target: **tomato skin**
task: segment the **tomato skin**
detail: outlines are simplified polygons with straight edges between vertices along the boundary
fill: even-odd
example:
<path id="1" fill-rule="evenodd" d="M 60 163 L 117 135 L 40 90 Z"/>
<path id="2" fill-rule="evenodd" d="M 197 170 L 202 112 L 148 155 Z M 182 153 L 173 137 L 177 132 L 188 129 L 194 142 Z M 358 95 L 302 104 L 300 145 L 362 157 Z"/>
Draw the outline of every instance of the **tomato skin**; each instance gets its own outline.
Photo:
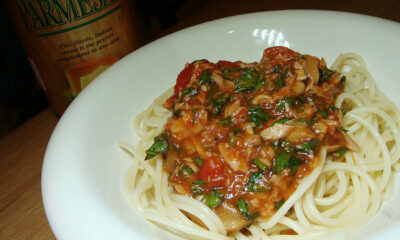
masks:
<path id="1" fill-rule="evenodd" d="M 180 91 L 181 93 L 186 87 L 189 83 L 193 74 L 194 70 L 194 64 L 192 63 L 188 64 L 186 64 L 185 68 L 179 73 L 176 83 L 174 87 L 174 93 L 166 102 L 167 107 L 172 107 L 173 103 L 179 98 Z"/>
<path id="2" fill-rule="evenodd" d="M 204 162 L 200 170 L 198 175 L 199 179 L 203 180 L 203 181 L 207 182 L 209 188 L 211 189 L 221 187 L 225 187 L 226 178 L 224 173 L 223 166 L 221 162 L 215 159 L 211 159 L 204 161 Z"/>
<path id="3" fill-rule="evenodd" d="M 292 59 L 300 56 L 298 53 L 286 47 L 281 46 L 277 46 L 275 47 L 271 47 L 264 50 L 262 60 L 265 61 L 269 61 L 278 63 L 279 62 L 286 62 Z"/>
<path id="4" fill-rule="evenodd" d="M 217 66 L 221 68 L 227 69 L 238 68 L 240 67 L 238 63 L 236 62 L 232 62 L 223 60 L 219 60 L 221 61 L 218 61 Z"/>

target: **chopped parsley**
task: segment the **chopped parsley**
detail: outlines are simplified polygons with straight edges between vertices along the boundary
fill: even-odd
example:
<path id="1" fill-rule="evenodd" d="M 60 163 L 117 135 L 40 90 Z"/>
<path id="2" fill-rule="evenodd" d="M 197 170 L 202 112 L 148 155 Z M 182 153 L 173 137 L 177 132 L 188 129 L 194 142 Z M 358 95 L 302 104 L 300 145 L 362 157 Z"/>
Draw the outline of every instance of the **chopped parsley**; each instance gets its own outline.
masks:
<path id="1" fill-rule="evenodd" d="M 222 111 L 222 110 L 230 100 L 231 97 L 229 93 L 224 93 L 218 95 L 212 99 L 211 103 L 213 107 L 213 112 L 215 116 L 219 116 Z"/>
<path id="2" fill-rule="evenodd" d="M 208 84 L 212 83 L 211 75 L 209 71 L 208 70 L 204 70 L 201 74 L 200 77 L 199 84 Z"/>
<path id="3" fill-rule="evenodd" d="M 282 171 L 286 169 L 290 169 L 290 173 L 291 175 L 295 173 L 298 167 L 301 165 L 302 161 L 294 156 L 286 152 L 280 152 L 275 159 L 274 164 L 274 173 L 277 174 L 281 173 Z"/>
<path id="4" fill-rule="evenodd" d="M 254 106 L 256 107 L 251 107 L 248 109 L 248 113 L 250 118 L 250 121 L 254 123 L 257 126 L 264 121 L 269 120 L 271 116 L 262 110 L 259 106 Z"/>
<path id="5" fill-rule="evenodd" d="M 223 198 L 223 194 L 218 191 L 219 190 L 214 189 L 210 195 L 209 193 L 206 197 L 205 204 L 211 209 L 215 209 L 221 202 L 222 204 Z"/>
<path id="6" fill-rule="evenodd" d="M 227 118 L 221 120 L 217 120 L 217 123 L 221 124 L 223 126 L 227 126 L 231 125 L 232 121 L 231 123 L 231 117 L 227 117 Z"/>
<path id="7" fill-rule="evenodd" d="M 194 194 L 199 194 L 203 193 L 204 189 L 203 188 L 203 184 L 206 182 L 202 180 L 197 180 L 192 183 L 190 189 L 191 187 L 191 193 Z"/>
<path id="8" fill-rule="evenodd" d="M 330 78 L 334 75 L 335 71 L 331 70 L 326 67 L 322 69 L 320 67 L 319 70 L 319 84 L 321 84 L 321 83 L 329 81 Z"/>
<path id="9" fill-rule="evenodd" d="M 152 158 L 161 153 L 163 153 L 167 151 L 168 147 L 168 143 L 167 134 L 165 133 L 160 134 L 162 135 L 157 136 L 154 138 L 154 142 L 152 145 L 146 152 L 145 160 L 148 160 Z"/>
<path id="10" fill-rule="evenodd" d="M 243 69 L 241 73 L 242 73 L 240 77 L 234 81 L 235 85 L 235 91 L 236 93 L 241 92 L 247 91 L 247 92 L 251 91 L 258 90 L 262 87 L 263 83 L 263 80 L 260 74 L 254 69 Z"/>
<path id="11" fill-rule="evenodd" d="M 293 98 L 291 97 L 287 97 L 289 98 L 283 98 L 276 104 L 275 109 L 275 110 L 280 111 L 284 110 L 287 103 L 288 107 L 291 107 L 292 106 Z"/>
<path id="12" fill-rule="evenodd" d="M 284 203 L 285 201 L 283 197 L 282 197 L 279 202 L 276 202 L 275 207 L 276 210 L 279 210 Z"/>
<path id="13" fill-rule="evenodd" d="M 266 167 L 259 159 L 255 158 L 251 160 L 253 161 L 252 162 L 256 165 L 259 170 L 263 171 L 267 168 Z"/>
<path id="14" fill-rule="evenodd" d="M 197 166 L 201 166 L 203 162 L 203 161 L 200 157 L 196 157 L 195 160 L 194 160 Z"/>
<path id="15" fill-rule="evenodd" d="M 337 153 L 339 156 L 340 157 L 344 155 L 348 150 L 348 149 L 344 147 L 339 149 L 334 153 Z"/>
<path id="16" fill-rule="evenodd" d="M 237 202 L 237 206 L 240 212 L 244 217 L 245 219 L 249 221 L 253 221 L 255 219 L 259 216 L 259 212 L 254 212 L 250 214 L 248 211 L 247 206 L 247 204 L 243 198 L 239 198 Z"/>
<path id="17" fill-rule="evenodd" d="M 302 144 L 297 145 L 295 146 L 295 150 L 296 152 L 305 153 L 309 153 L 313 152 L 318 145 L 318 139 L 314 139 L 314 138 L 310 140 L 309 141 Z"/>
<path id="18" fill-rule="evenodd" d="M 284 123 L 292 119 L 286 118 L 282 118 L 284 119 L 277 120 L 273 122 L 271 126 L 273 126 L 277 123 Z"/>
<path id="19" fill-rule="evenodd" d="M 180 100 L 182 100 L 186 95 L 193 96 L 198 94 L 198 90 L 194 88 L 187 88 L 183 90 L 181 96 L 180 95 Z"/>
<path id="20" fill-rule="evenodd" d="M 319 113 L 323 118 L 327 118 L 328 114 L 327 110 L 323 109 L 324 110 L 320 110 Z"/>

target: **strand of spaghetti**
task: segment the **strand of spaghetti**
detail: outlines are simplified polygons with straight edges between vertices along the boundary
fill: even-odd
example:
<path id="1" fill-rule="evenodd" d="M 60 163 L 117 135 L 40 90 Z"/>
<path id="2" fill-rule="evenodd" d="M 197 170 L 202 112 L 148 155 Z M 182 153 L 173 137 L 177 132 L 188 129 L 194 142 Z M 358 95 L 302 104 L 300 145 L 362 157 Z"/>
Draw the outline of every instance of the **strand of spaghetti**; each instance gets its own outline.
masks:
<path id="1" fill-rule="evenodd" d="M 324 167 L 324 172 L 333 171 L 338 169 L 355 173 L 364 179 L 367 183 L 370 189 L 372 198 L 374 199 L 370 202 L 372 203 L 369 210 L 372 211 L 377 211 L 379 207 L 380 201 L 380 196 L 379 192 L 380 192 L 379 188 L 371 176 L 361 169 L 354 166 L 349 165 L 345 163 L 339 162 L 330 162 Z"/>
<path id="2" fill-rule="evenodd" d="M 194 223 L 187 218 L 177 207 L 175 203 L 171 200 L 170 195 L 170 191 L 168 185 L 168 175 L 164 172 L 162 176 L 162 186 L 163 203 L 165 204 L 168 214 L 172 219 L 176 219 L 180 222 L 186 224 L 186 225 L 195 226 L 195 223 Z"/>
<path id="3" fill-rule="evenodd" d="M 337 213 L 341 212 L 346 208 L 353 202 L 355 202 L 355 195 L 354 191 L 349 191 L 348 195 L 343 199 L 331 206 L 321 213 L 324 217 L 332 217 L 336 215 Z"/>
<path id="4" fill-rule="evenodd" d="M 309 222 L 304 214 L 303 210 L 301 206 L 302 197 L 294 204 L 294 210 L 298 219 L 298 220 L 305 230 L 307 232 L 308 232 L 312 231 L 312 227 L 310 222 Z"/>
<path id="5" fill-rule="evenodd" d="M 299 222 L 297 222 L 287 217 L 282 217 L 279 222 L 279 223 L 287 226 L 298 234 L 304 234 L 306 232 Z"/>
<path id="6" fill-rule="evenodd" d="M 230 238 L 223 235 L 214 233 L 206 230 L 202 228 L 194 228 L 190 226 L 183 225 L 174 223 L 175 222 L 170 219 L 165 217 L 162 217 L 154 213 L 147 212 L 145 217 L 149 220 L 153 221 L 166 226 L 173 229 L 176 229 L 190 236 L 201 236 L 202 238 L 211 239 L 222 239 L 220 240 L 226 239 L 230 239 Z"/>
<path id="7" fill-rule="evenodd" d="M 387 125 L 393 134 L 389 134 L 394 137 L 395 145 L 397 147 L 394 147 L 395 151 L 394 153 L 390 154 L 392 157 L 391 164 L 394 164 L 399 159 L 400 155 L 400 132 L 398 128 L 397 129 L 396 124 L 388 114 L 382 110 L 376 107 L 372 106 L 363 106 L 365 107 L 358 108 L 353 110 L 352 113 L 354 114 L 366 112 L 373 113 L 377 115 L 382 118 L 385 122 L 386 126 Z"/>
<path id="8" fill-rule="evenodd" d="M 136 188 L 133 194 L 134 198 L 132 199 L 133 201 L 134 206 L 137 206 L 139 211 L 141 212 L 145 211 L 145 208 L 149 207 L 147 206 L 149 205 L 144 202 L 141 202 L 140 197 L 141 199 L 142 194 L 145 194 L 145 190 L 146 191 L 152 187 L 153 185 L 151 182 L 149 177 L 148 176 L 147 172 L 145 172 L 141 178 L 140 178 L 135 187 L 137 187 Z"/>
<path id="9" fill-rule="evenodd" d="M 162 196 L 162 184 L 161 180 L 163 168 L 162 170 L 162 161 L 155 161 L 156 163 L 154 179 L 153 178 L 154 186 L 154 190 L 155 198 L 157 206 L 159 213 L 160 214 L 164 217 L 167 216 L 165 207 L 163 203 Z"/>
<path id="10" fill-rule="evenodd" d="M 314 187 L 314 194 L 317 198 L 321 198 L 323 197 L 326 190 L 326 179 L 324 174 L 321 174 L 318 178 Z"/>
<path id="11" fill-rule="evenodd" d="M 378 186 L 381 192 L 384 188 L 387 184 L 391 173 L 391 161 L 389 152 L 386 145 L 383 140 L 379 134 L 371 125 L 371 124 L 364 119 L 354 114 L 350 113 L 349 113 L 347 117 L 357 121 L 363 125 L 371 134 L 375 139 L 379 146 L 383 156 L 384 165 L 382 177 L 378 180 Z"/>
<path id="12" fill-rule="evenodd" d="M 202 220 L 203 223 L 212 231 L 218 232 L 222 234 L 226 234 L 226 231 L 222 222 L 218 216 L 209 208 L 201 202 L 195 199 L 189 197 L 176 194 L 171 194 L 172 199 L 178 203 L 179 207 L 180 208 L 194 215 Z M 189 207 L 192 211 L 188 211 Z M 193 214 L 196 213 L 198 214 Z"/>
<path id="13" fill-rule="evenodd" d="M 338 189 L 335 194 L 330 195 L 329 197 L 315 198 L 314 201 L 316 204 L 321 205 L 331 205 L 338 201 L 343 197 L 346 192 L 348 184 L 345 175 L 342 171 L 338 171 L 334 173 L 338 176 L 339 181 L 339 185 Z"/>

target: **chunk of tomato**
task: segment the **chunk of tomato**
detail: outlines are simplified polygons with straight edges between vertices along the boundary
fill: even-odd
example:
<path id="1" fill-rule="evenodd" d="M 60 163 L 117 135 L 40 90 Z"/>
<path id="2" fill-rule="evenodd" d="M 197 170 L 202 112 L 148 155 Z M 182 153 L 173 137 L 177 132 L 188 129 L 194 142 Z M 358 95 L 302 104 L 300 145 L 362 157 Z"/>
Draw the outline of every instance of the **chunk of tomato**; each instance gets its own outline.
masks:
<path id="1" fill-rule="evenodd" d="M 223 60 L 219 60 L 221 61 L 218 61 L 217 65 L 218 67 L 226 69 L 238 68 L 241 66 L 236 62 L 232 62 Z"/>
<path id="2" fill-rule="evenodd" d="M 263 54 L 262 61 L 270 61 L 276 63 L 283 63 L 300 56 L 299 53 L 296 52 L 286 47 L 280 46 L 275 46 L 277 47 L 272 47 L 265 49 Z"/>
<path id="3" fill-rule="evenodd" d="M 192 63 L 188 64 L 186 64 L 185 68 L 179 73 L 176 83 L 174 87 L 174 93 L 166 102 L 166 107 L 172 107 L 173 103 L 179 98 L 179 94 L 184 90 L 189 83 L 193 74 L 194 70 L 194 64 Z"/>
<path id="4" fill-rule="evenodd" d="M 205 161 L 204 162 L 199 172 L 199 173 L 198 177 L 202 180 L 206 182 L 207 184 L 211 189 L 219 187 L 223 187 L 225 186 L 226 178 L 224 173 L 223 166 L 222 162 L 216 159 L 211 158 Z"/>

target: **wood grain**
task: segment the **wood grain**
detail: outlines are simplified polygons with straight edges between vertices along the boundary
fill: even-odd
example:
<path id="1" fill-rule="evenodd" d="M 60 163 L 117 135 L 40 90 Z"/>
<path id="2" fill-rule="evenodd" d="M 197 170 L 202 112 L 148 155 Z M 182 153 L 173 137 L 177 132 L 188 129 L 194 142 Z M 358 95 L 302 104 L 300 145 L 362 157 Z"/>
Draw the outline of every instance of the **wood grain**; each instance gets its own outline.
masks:
<path id="1" fill-rule="evenodd" d="M 43 207 L 41 195 L 41 171 L 43 158 L 49 138 L 58 120 L 50 109 L 47 109 L 7 136 L 0 140 L 0 239 L 55 239 L 48 224 Z"/>

